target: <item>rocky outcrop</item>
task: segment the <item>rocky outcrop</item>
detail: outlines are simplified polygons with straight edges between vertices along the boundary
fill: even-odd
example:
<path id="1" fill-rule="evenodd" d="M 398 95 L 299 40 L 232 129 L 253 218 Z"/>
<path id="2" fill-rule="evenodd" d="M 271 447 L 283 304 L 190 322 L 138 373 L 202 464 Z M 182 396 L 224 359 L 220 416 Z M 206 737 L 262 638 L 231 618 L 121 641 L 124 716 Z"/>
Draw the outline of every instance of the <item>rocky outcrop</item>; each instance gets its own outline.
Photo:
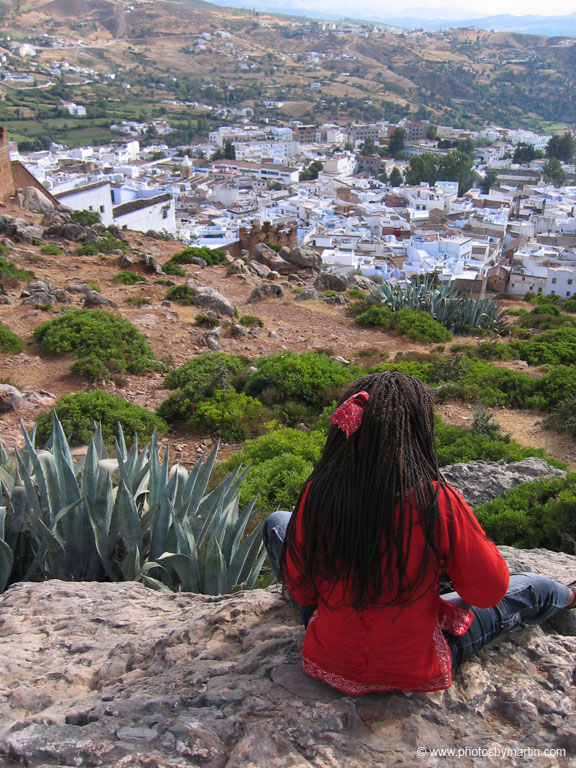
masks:
<path id="1" fill-rule="evenodd" d="M 305 247 L 297 247 L 288 252 L 288 253 L 284 258 L 296 267 L 310 269 L 319 269 L 322 265 L 321 256 L 311 248 Z"/>
<path id="2" fill-rule="evenodd" d="M 253 254 L 253 259 L 258 262 L 281 274 L 285 274 L 286 275 L 293 271 L 293 267 L 279 253 L 262 242 L 254 247 Z"/>
<path id="3" fill-rule="evenodd" d="M 495 749 L 566 749 L 566 758 L 553 757 L 542 763 L 509 753 L 506 766 L 544 765 L 551 768 L 570 765 L 576 754 L 575 693 L 572 683 L 576 645 L 571 614 L 554 627 L 518 629 L 457 670 L 452 688 L 439 693 L 407 695 L 403 693 L 349 697 L 307 677 L 299 660 L 303 633 L 292 610 L 276 587 L 220 597 L 155 592 L 138 585 L 52 582 L 17 584 L 0 598 L 1 632 L 4 662 L 0 669 L 0 761 L 1 765 L 169 768 L 193 764 L 213 768 L 357 768 L 381 766 L 440 766 L 454 768 L 503 765 Z M 564 581 L 574 578 L 576 558 L 546 551 L 525 552 L 501 548 L 514 570 L 534 570 Z M 445 747 L 470 750 L 470 756 L 443 757 L 440 762 L 416 752 Z M 481 760 L 474 756 L 472 750 L 486 750 Z"/>
<path id="4" fill-rule="evenodd" d="M 23 219 L 13 218 L 4 214 L 0 216 L 0 235 L 6 235 L 11 238 L 16 242 L 22 242 L 30 244 L 36 239 L 41 239 L 43 235 L 42 228 L 32 224 Z"/>
<path id="5" fill-rule="evenodd" d="M 530 482 L 540 478 L 553 476 L 562 477 L 566 475 L 565 471 L 554 468 L 541 458 L 531 457 L 522 461 L 511 463 L 507 463 L 503 461 L 493 462 L 485 462 L 481 461 L 457 464 L 443 467 L 441 471 L 444 479 L 460 491 L 472 508 L 491 500 L 522 483 Z"/>
<path id="6" fill-rule="evenodd" d="M 31 281 L 21 295 L 22 301 L 22 305 L 38 307 L 41 308 L 53 306 L 58 302 L 63 303 L 71 303 L 71 298 L 67 291 L 60 288 L 53 288 L 50 284 L 43 281 Z"/>
<path id="7" fill-rule="evenodd" d="M 48 213 L 54 210 L 54 205 L 50 199 L 38 189 L 31 186 L 20 189 L 16 191 L 16 199 L 19 206 L 26 210 L 39 213 Z"/>
<path id="8" fill-rule="evenodd" d="M 247 304 L 259 302 L 267 298 L 284 298 L 285 294 L 283 287 L 279 284 L 267 283 L 262 283 L 253 290 L 246 301 Z"/>
<path id="9" fill-rule="evenodd" d="M 316 300 L 320 299 L 320 295 L 317 290 L 313 288 L 309 288 L 296 295 L 295 301 L 299 301 Z"/>
<path id="10" fill-rule="evenodd" d="M 316 279 L 314 283 L 315 288 L 320 291 L 328 290 L 345 291 L 347 287 L 346 278 L 340 275 L 328 272 L 321 272 Z"/>
<path id="11" fill-rule="evenodd" d="M 194 298 L 194 305 L 211 310 L 221 315 L 232 317 L 234 316 L 234 307 L 232 303 L 215 289 L 205 285 L 194 279 L 190 279 L 185 283 L 196 290 L 196 294 Z"/>

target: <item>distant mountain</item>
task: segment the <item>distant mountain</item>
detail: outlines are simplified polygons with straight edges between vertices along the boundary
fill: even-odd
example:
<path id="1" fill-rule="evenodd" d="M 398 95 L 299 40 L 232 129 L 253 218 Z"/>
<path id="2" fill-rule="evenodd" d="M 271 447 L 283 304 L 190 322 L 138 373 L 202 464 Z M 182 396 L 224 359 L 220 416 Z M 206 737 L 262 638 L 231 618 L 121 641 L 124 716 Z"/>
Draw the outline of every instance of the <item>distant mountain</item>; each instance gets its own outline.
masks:
<path id="1" fill-rule="evenodd" d="M 355 20 L 383 24 L 410 29 L 422 29 L 433 31 L 450 28 L 460 28 L 473 27 L 486 30 L 508 31 L 526 34 L 534 34 L 548 36 L 576 37 L 576 13 L 559 16 L 540 16 L 532 15 L 520 16 L 508 14 L 485 16 L 457 9 L 452 10 L 445 8 L 410 8 L 403 11 L 402 15 L 392 12 L 377 15 L 358 13 L 352 17 L 349 8 L 345 14 L 336 10 L 329 12 L 318 10 L 307 0 L 214 0 L 214 4 L 226 7 L 243 8 L 264 12 L 326 20 Z"/>

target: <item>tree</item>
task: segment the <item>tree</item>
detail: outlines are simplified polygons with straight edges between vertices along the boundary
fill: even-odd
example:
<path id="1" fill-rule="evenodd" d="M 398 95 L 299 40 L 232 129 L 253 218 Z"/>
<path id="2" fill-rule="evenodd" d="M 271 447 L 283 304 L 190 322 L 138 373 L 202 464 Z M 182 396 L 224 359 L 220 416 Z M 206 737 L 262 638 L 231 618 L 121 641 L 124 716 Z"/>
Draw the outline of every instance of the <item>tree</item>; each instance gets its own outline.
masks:
<path id="1" fill-rule="evenodd" d="M 552 184 L 556 187 L 562 186 L 566 179 L 566 175 L 563 170 L 560 160 L 556 158 L 550 158 L 544 167 L 543 171 L 544 173 L 544 181 Z"/>
<path id="2" fill-rule="evenodd" d="M 323 164 L 319 161 L 313 161 L 308 167 L 299 174 L 299 180 L 302 181 L 314 180 L 318 178 L 319 173 L 323 168 Z"/>
<path id="3" fill-rule="evenodd" d="M 437 126 L 431 124 L 427 130 L 426 133 L 426 138 L 430 140 L 436 140 L 437 138 Z"/>
<path id="4" fill-rule="evenodd" d="M 472 166 L 473 162 L 470 156 L 460 151 L 456 151 L 441 157 L 438 162 L 437 171 L 437 176 L 438 180 L 445 180 L 458 181 L 459 187 L 459 195 L 463 194 L 474 184 L 474 174 L 472 170 Z"/>
<path id="5" fill-rule="evenodd" d="M 224 159 L 236 160 L 235 146 L 231 140 L 225 140 L 224 145 L 223 155 Z"/>
<path id="6" fill-rule="evenodd" d="M 401 185 L 403 180 L 402 175 L 399 169 L 395 165 L 390 174 L 389 179 L 390 185 L 393 187 L 397 187 Z"/>
<path id="7" fill-rule="evenodd" d="M 390 156 L 397 158 L 403 151 L 405 146 L 406 132 L 404 128 L 395 128 L 390 137 L 388 148 Z"/>
<path id="8" fill-rule="evenodd" d="M 426 182 L 432 186 L 436 183 L 438 171 L 436 158 L 431 152 L 426 154 L 412 157 L 410 161 L 410 166 L 406 173 L 406 183 L 412 185 L 418 185 L 422 182 Z"/>
<path id="9" fill-rule="evenodd" d="M 491 187 L 496 185 L 499 182 L 497 172 L 493 168 L 489 168 L 486 172 L 484 178 L 481 183 L 480 188 L 482 193 L 489 194 Z"/>
<path id="10" fill-rule="evenodd" d="M 377 150 L 376 146 L 372 138 L 367 138 L 361 147 L 360 152 L 362 156 L 369 156 L 375 154 Z"/>
<path id="11" fill-rule="evenodd" d="M 542 152 L 535 150 L 533 145 L 521 142 L 517 145 L 512 159 L 514 163 L 524 164 L 528 163 L 537 158 L 542 156 Z"/>
<path id="12" fill-rule="evenodd" d="M 576 150 L 576 141 L 570 132 L 566 132 L 562 136 L 556 135 L 552 136 L 546 147 L 546 156 L 550 158 L 559 160 L 566 163 L 570 163 L 571 162 Z"/>

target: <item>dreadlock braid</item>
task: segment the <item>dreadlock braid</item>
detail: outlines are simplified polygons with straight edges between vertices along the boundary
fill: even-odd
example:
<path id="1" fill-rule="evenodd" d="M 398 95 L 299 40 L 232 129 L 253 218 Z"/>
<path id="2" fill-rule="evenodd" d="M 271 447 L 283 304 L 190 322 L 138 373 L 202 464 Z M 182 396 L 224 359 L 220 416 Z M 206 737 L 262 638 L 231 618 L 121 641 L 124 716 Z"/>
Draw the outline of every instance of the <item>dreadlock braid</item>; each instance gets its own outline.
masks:
<path id="1" fill-rule="evenodd" d="M 308 488 L 302 508 L 303 547 L 297 550 L 295 545 L 294 514 L 287 531 L 283 551 L 300 563 L 308 581 L 319 595 L 318 583 L 344 583 L 350 604 L 359 610 L 375 603 L 383 605 L 401 605 L 421 597 L 432 587 L 430 572 L 439 577 L 442 569 L 438 497 L 442 484 L 438 467 L 434 434 L 434 408 L 430 389 L 416 378 L 393 371 L 365 376 L 354 383 L 342 397 L 341 403 L 363 389 L 369 394 L 360 428 L 347 440 L 343 431 L 335 424 L 330 428 L 322 456 L 301 493 L 296 510 Z M 426 545 L 416 576 L 408 580 L 406 570 L 414 525 L 420 526 Z"/>

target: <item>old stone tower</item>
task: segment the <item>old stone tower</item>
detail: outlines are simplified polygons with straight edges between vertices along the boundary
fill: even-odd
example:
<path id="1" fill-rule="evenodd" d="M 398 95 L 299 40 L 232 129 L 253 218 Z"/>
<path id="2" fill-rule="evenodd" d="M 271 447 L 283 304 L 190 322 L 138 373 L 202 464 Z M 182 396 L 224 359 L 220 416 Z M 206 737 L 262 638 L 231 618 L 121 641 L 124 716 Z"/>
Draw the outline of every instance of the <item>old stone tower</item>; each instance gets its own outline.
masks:
<path id="1" fill-rule="evenodd" d="M 15 194 L 15 186 L 12 171 L 7 133 L 5 127 L 0 126 L 0 200 L 5 199 Z"/>

